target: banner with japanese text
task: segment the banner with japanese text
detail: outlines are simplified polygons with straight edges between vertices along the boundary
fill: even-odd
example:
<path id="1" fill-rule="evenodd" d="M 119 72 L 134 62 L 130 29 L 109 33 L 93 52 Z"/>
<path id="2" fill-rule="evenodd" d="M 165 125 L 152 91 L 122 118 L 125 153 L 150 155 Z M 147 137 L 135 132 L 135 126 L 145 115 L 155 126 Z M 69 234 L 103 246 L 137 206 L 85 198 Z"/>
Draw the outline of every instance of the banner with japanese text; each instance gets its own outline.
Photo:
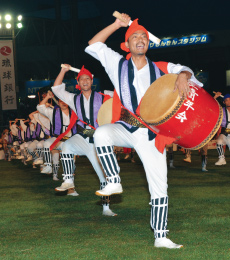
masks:
<path id="1" fill-rule="evenodd" d="M 10 110 L 17 109 L 16 91 L 15 86 L 15 76 L 14 63 L 13 42 L 12 40 L 5 40 L 1 41 L 0 42 L 0 78 L 1 92 L 2 110 Z"/>
<path id="2" fill-rule="evenodd" d="M 183 37 L 177 38 L 166 38 L 162 39 L 160 43 L 158 44 L 151 42 L 149 44 L 149 49 L 153 49 L 171 47 L 175 47 L 193 45 L 202 44 L 206 44 L 211 42 L 212 40 L 211 36 L 206 34 L 202 35 L 195 35 Z"/>

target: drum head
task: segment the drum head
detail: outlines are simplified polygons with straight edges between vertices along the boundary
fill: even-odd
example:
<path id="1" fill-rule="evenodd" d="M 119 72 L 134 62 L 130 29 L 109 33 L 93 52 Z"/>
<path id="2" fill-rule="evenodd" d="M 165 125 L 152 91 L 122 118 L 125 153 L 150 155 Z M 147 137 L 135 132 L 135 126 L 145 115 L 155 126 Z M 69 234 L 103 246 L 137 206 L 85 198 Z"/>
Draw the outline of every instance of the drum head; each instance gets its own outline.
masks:
<path id="1" fill-rule="evenodd" d="M 103 103 L 99 110 L 97 118 L 97 123 L 98 121 L 99 126 L 103 126 L 102 125 L 111 123 L 112 119 L 112 110 L 113 98 L 111 98 L 109 99 Z"/>
<path id="2" fill-rule="evenodd" d="M 178 89 L 173 93 L 177 76 L 176 74 L 166 74 L 153 82 L 146 92 L 141 102 L 140 109 L 140 114 L 143 120 L 149 123 L 156 125 L 160 124 L 169 119 L 171 115 L 177 112 L 181 105 Z"/>

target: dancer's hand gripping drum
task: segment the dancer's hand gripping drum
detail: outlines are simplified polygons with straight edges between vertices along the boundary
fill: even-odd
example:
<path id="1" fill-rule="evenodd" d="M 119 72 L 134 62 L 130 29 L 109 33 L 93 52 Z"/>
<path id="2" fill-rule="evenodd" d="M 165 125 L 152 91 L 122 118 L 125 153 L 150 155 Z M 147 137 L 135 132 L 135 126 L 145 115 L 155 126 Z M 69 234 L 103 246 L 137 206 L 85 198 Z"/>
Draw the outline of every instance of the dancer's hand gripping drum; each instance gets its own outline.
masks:
<path id="1" fill-rule="evenodd" d="M 191 82 L 189 83 L 191 91 L 187 99 L 180 98 L 177 90 L 173 92 L 177 75 L 175 74 L 168 74 L 161 77 L 151 84 L 151 85 L 146 92 L 141 102 L 140 109 L 140 116 L 148 125 L 153 126 L 158 129 L 160 134 L 175 138 L 175 143 L 185 148 L 192 149 L 199 149 L 209 142 L 214 136 L 218 130 L 221 124 L 223 116 L 222 108 L 216 100 L 202 88 Z"/>

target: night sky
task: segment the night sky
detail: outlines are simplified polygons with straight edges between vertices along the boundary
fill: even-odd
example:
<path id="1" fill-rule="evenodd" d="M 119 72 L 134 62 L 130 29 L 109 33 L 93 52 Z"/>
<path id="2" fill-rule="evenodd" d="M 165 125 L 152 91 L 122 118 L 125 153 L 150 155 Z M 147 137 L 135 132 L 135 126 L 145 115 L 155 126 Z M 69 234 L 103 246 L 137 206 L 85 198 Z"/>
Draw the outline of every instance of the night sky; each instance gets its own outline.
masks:
<path id="1" fill-rule="evenodd" d="M 91 19 L 94 21 L 98 21 L 100 25 L 86 22 L 88 31 L 81 31 L 81 38 L 82 44 L 76 48 L 82 56 L 82 60 L 75 59 L 76 63 L 70 61 L 72 66 L 77 67 L 81 66 L 83 59 L 85 65 L 103 79 L 104 85 L 101 87 L 104 88 L 111 85 L 103 68 L 97 65 L 97 61 L 84 54 L 84 49 L 87 45 L 87 42 L 101 29 L 112 23 L 116 19 L 111 15 L 115 10 L 129 14 L 133 20 L 139 17 L 139 24 L 143 25 L 146 29 L 155 35 L 160 38 L 167 37 L 176 37 L 187 36 L 193 34 L 204 34 L 219 30 L 230 30 L 229 12 L 230 12 L 230 0 L 188 0 L 184 1 L 180 0 L 144 0 L 140 1 L 134 0 L 118 0 L 114 1 L 108 0 L 76 0 L 78 3 L 78 16 L 82 23 L 84 18 L 95 18 L 99 17 L 99 19 Z M 2 15 L 7 12 L 11 13 L 15 15 L 21 14 L 26 17 L 42 17 L 41 13 L 45 14 L 48 19 L 55 19 L 55 14 L 54 9 L 56 4 L 60 3 L 62 7 L 62 11 L 63 19 L 70 19 L 70 7 L 73 0 L 40 0 L 36 1 L 28 0 L 9 0 L 1 3 L 0 12 Z M 115 42 L 113 49 L 117 48 L 120 53 L 122 53 L 119 47 L 119 43 L 123 40 L 126 29 L 122 28 L 108 39 Z M 51 78 L 58 73 L 60 68 L 51 64 L 48 68 L 52 65 Z M 177 55 L 175 61 L 175 57 L 170 58 L 171 62 L 189 65 L 180 60 L 180 56 Z M 26 74 L 23 79 L 24 81 L 34 76 L 33 71 L 28 75 Z M 159 60 L 169 60 L 165 56 L 157 58 Z M 193 63 L 191 69 L 197 69 L 197 65 Z M 42 78 L 40 76 L 35 75 L 35 78 Z M 37 63 L 36 66 L 42 66 Z M 70 36 L 69 41 L 72 41 Z"/>
<path id="2" fill-rule="evenodd" d="M 118 0 L 114 1 L 108 0 L 78 0 L 79 4 L 84 3 L 88 4 L 88 9 L 93 8 L 95 12 L 101 15 L 103 22 L 107 25 L 114 21 L 112 14 L 114 10 L 130 14 L 132 19 L 139 18 L 139 22 L 151 32 L 160 37 L 164 36 L 191 33 L 201 33 L 213 30 L 225 30 L 230 28 L 229 14 L 230 10 L 230 1 L 226 0 L 188 0 L 184 1 L 180 0 L 146 0 L 142 1 L 130 0 Z M 55 0 L 41 0 L 37 1 L 27 0 L 9 0 L 2 4 L 1 5 L 1 12 L 9 11 L 18 14 L 20 13 L 25 16 L 35 16 L 34 12 L 38 10 L 53 8 L 55 5 Z M 70 0 L 61 0 L 61 5 L 69 5 Z"/>
<path id="3" fill-rule="evenodd" d="M 211 31 L 224 30 L 230 30 L 230 0 L 188 0 L 184 1 L 180 0 L 127 0 L 118 0 L 114 1 L 108 0 L 78 0 L 78 19 L 99 17 L 99 19 L 94 19 L 99 21 L 101 29 L 112 23 L 116 19 L 111 15 L 115 10 L 129 14 L 132 20 L 139 18 L 139 24 L 143 25 L 146 29 L 155 35 L 160 38 L 173 36 L 177 37 L 195 34 L 210 33 Z M 72 0 L 40 0 L 36 1 L 32 0 L 9 0 L 7 1 L 1 1 L 0 10 L 0 14 L 3 15 L 8 12 L 14 15 L 21 14 L 26 17 L 42 17 L 41 12 L 45 10 L 47 18 L 51 19 L 55 18 L 54 6 L 59 1 L 63 7 L 62 16 L 65 10 L 69 10 L 69 17 L 67 12 L 67 20 L 70 19 L 70 7 Z M 98 66 L 97 61 L 84 54 L 84 49 L 87 45 L 87 41 L 98 31 L 98 25 L 92 23 L 92 30 L 84 31 L 84 37 L 88 40 L 84 40 L 83 46 L 79 49 L 83 56 L 84 63 L 88 69 L 94 71 L 97 76 L 103 79 L 102 89 L 111 89 L 112 85 L 105 72 L 102 66 Z M 125 29 L 121 29 L 112 36 L 110 40 L 116 40 L 117 48 L 119 48 L 119 44 L 124 38 Z M 19 87 L 24 88 L 24 81 L 34 76 L 34 72 L 29 71 L 19 83 Z M 221 67 L 222 83 L 220 84 L 224 85 L 225 75 L 225 69 Z M 52 64 L 52 69 L 56 71 L 52 74 L 56 76 L 60 69 L 59 65 L 55 67 Z M 31 68 L 35 64 L 29 63 Z M 181 61 L 179 61 L 169 60 L 176 63 Z M 35 66 L 41 66 L 39 62 Z M 71 63 L 72 66 L 77 65 Z M 163 60 L 166 60 L 163 55 Z M 178 59 L 182 56 L 176 57 Z M 193 69 L 197 67 L 195 65 Z"/>

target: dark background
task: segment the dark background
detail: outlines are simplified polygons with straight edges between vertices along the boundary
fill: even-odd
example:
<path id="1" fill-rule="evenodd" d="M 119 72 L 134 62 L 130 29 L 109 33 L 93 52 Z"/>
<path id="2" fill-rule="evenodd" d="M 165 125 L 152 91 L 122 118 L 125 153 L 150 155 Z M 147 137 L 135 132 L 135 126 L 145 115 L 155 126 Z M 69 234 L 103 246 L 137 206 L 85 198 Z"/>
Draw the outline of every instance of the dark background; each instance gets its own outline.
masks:
<path id="1" fill-rule="evenodd" d="M 167 0 L 163 1 L 132 1 L 78 0 L 45 0 L 33 1 L 29 0 L 15 1 L 9 0 L 1 4 L 1 14 L 8 12 L 15 15 L 22 14 L 24 28 L 16 32 L 15 44 L 16 48 L 16 84 L 19 90 L 18 95 L 20 99 L 19 110 L 14 112 L 24 114 L 34 110 L 37 100 L 31 101 L 25 97 L 25 81 L 32 79 L 35 80 L 54 79 L 59 72 L 61 63 L 68 63 L 74 67 L 81 68 L 83 64 L 100 80 L 102 89 L 113 89 L 112 84 L 100 63 L 84 52 L 87 42 L 100 30 L 114 21 L 112 14 L 115 10 L 129 14 L 133 20 L 139 17 L 139 23 L 158 37 L 178 37 L 196 34 L 209 33 L 213 39 L 212 43 L 203 45 L 165 48 L 149 50 L 147 56 L 154 61 L 168 61 L 189 66 L 195 72 L 201 70 L 209 73 L 209 86 L 207 90 L 211 94 L 213 90 L 225 93 L 229 92 L 229 88 L 226 84 L 226 70 L 230 70 L 230 54 L 229 19 L 230 1 L 197 0 L 191 1 L 183 1 L 179 0 L 171 1 Z M 126 55 L 119 47 L 124 38 L 126 28 L 121 28 L 108 39 L 107 45 L 120 53 Z M 65 77 L 72 78 L 76 76 L 73 72 L 69 72 Z M 9 111 L 7 115 L 14 118 L 13 111 Z"/>

